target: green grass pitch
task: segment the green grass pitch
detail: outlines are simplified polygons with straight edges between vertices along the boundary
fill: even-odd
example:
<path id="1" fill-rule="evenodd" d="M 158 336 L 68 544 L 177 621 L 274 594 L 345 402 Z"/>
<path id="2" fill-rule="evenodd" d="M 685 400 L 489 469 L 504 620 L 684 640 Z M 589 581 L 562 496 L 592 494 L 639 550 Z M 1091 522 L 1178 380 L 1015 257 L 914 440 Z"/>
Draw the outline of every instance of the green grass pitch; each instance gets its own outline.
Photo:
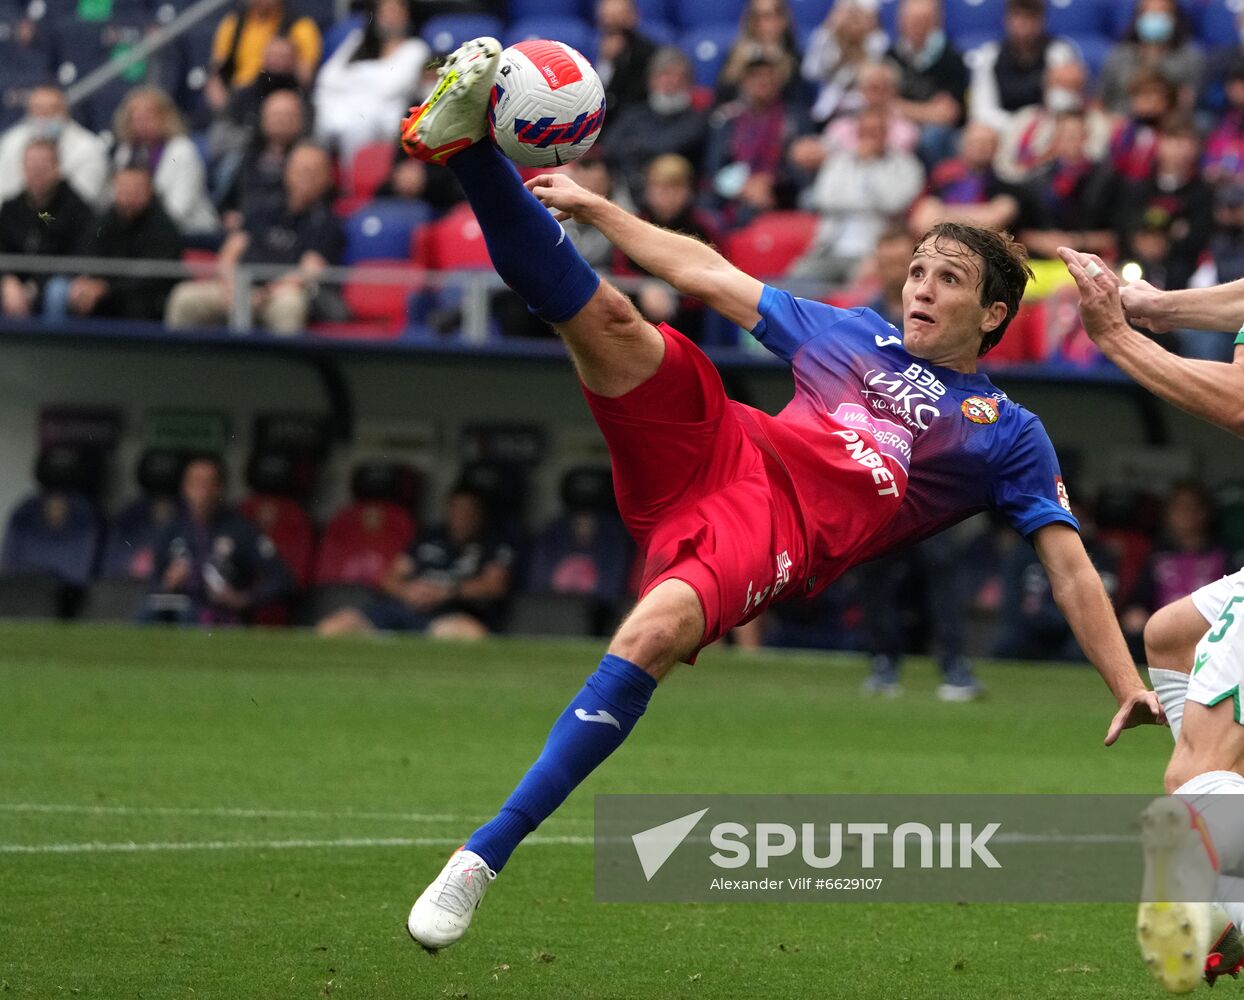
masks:
<path id="1" fill-rule="evenodd" d="M 1160 995 L 1136 957 L 1131 906 L 705 905 L 602 906 L 592 900 L 591 798 L 603 792 L 714 792 L 1157 791 L 1170 742 L 1165 730 L 1133 731 L 1109 751 L 1100 745 L 1113 703 L 1090 668 L 984 665 L 988 700 L 970 705 L 941 705 L 928 661 L 910 660 L 901 700 L 861 699 L 862 658 L 819 655 L 752 655 L 712 650 L 667 680 L 631 740 L 541 830 L 547 841 L 520 846 L 461 944 L 433 957 L 412 945 L 403 928 L 408 907 L 454 846 L 498 805 L 541 746 L 548 726 L 597 661 L 602 646 L 513 640 L 458 647 L 413 639 L 325 642 L 301 633 L 207 632 L 1 625 L 0 652 L 0 997 L 150 998 L 831 997 L 856 998 L 1142 997 Z"/>

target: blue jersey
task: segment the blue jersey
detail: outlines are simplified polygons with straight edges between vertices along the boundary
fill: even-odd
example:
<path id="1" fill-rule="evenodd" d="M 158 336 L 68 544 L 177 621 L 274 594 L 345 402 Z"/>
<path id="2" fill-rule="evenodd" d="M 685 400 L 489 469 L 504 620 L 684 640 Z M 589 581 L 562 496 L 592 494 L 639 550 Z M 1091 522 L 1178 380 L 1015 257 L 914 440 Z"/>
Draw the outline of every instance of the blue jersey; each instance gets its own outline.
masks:
<path id="1" fill-rule="evenodd" d="M 752 333 L 765 347 L 791 364 L 797 392 L 773 423 L 822 428 L 827 422 L 868 433 L 894 466 L 906 473 L 905 493 L 897 512 L 868 539 L 860 539 L 855 559 L 867 559 L 928 536 L 983 510 L 998 510 L 1025 538 L 1046 524 L 1063 523 L 1077 529 L 1050 439 L 1038 418 L 998 390 L 983 373 L 965 374 L 920 360 L 904 350 L 901 332 L 870 309 L 841 309 L 766 286 L 759 304 L 760 321 Z M 780 448 L 784 458 L 793 457 L 790 445 Z"/>

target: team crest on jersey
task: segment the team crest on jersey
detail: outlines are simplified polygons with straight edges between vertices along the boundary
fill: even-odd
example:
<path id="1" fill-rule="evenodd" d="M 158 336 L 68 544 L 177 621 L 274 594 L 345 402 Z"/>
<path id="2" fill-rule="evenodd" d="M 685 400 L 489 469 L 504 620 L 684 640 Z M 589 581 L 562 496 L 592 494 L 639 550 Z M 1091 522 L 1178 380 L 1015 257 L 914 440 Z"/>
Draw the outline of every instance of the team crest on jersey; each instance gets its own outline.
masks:
<path id="1" fill-rule="evenodd" d="M 988 425 L 996 423 L 999 418 L 999 409 L 997 401 L 991 398 L 979 396 L 972 396 L 964 400 L 961 405 L 961 409 L 965 417 L 970 421 L 977 424 Z"/>

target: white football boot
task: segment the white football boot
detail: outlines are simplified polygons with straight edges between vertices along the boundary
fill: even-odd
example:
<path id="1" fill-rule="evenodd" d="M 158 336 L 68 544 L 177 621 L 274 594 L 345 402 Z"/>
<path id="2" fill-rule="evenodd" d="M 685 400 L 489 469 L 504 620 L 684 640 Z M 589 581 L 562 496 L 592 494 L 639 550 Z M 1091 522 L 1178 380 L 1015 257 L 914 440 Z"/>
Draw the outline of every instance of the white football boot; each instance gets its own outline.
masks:
<path id="1" fill-rule="evenodd" d="M 415 941 L 430 950 L 444 948 L 456 942 L 465 934 L 488 887 L 497 876 L 478 854 L 460 848 L 451 857 L 440 874 L 417 899 L 408 917 L 407 930 Z"/>
<path id="2" fill-rule="evenodd" d="M 1137 924 L 1137 938 L 1144 961 L 1157 980 L 1171 993 L 1187 993 L 1200 984 L 1212 941 L 1212 905 L 1216 876 L 1202 828 L 1194 812 L 1180 798 L 1162 797 L 1150 804 L 1141 815 L 1145 870 Z"/>
<path id="3" fill-rule="evenodd" d="M 483 138 L 489 131 L 489 105 L 502 47 L 495 38 L 481 37 L 464 43 L 448 56 L 438 72 L 438 85 L 422 105 L 412 108 L 401 126 L 401 143 L 407 153 L 424 161 L 443 165 L 452 156 Z"/>

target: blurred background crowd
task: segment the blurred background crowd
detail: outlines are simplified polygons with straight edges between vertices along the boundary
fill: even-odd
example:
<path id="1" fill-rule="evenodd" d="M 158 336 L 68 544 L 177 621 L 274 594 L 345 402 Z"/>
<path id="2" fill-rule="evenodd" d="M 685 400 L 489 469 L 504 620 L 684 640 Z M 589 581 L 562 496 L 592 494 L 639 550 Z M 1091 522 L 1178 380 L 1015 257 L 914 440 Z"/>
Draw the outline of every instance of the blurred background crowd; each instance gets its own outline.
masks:
<path id="1" fill-rule="evenodd" d="M 895 321 L 913 237 L 941 218 L 1006 228 L 1030 248 L 1038 278 L 993 363 L 1093 366 L 1100 362 L 1080 328 L 1056 246 L 1086 248 L 1165 289 L 1244 277 L 1244 10 L 1216 0 L 616 0 L 363 0 L 347 7 L 327 1 L 0 0 L 0 323 L 121 324 L 195 333 L 231 327 L 242 332 L 295 339 L 452 341 L 464 331 L 464 290 L 429 276 L 489 272 L 481 235 L 449 171 L 402 157 L 394 143 L 399 120 L 431 87 L 435 57 L 474 35 L 561 38 L 591 57 L 607 87 L 607 122 L 593 151 L 567 169 L 581 182 L 659 224 L 703 237 L 748 271 L 840 305 L 868 304 Z M 39 453 L 37 492 L 12 513 L 0 558 L 0 603 L 61 614 L 210 623 L 311 624 L 328 633 L 420 628 L 463 638 L 497 630 L 604 632 L 629 601 L 634 556 L 614 514 L 607 469 L 573 468 L 561 480 L 557 516 L 532 524 L 522 463 L 466 463 L 446 501 L 432 509 L 415 468 L 395 462 L 359 463 L 346 501 L 317 527 L 308 511 L 327 443 L 315 429 L 256 427 L 247 468 L 229 473 L 217 454 L 150 448 L 139 459 L 137 498 L 104 518 L 105 477 L 97 451 L 54 440 Z M 1030 547 L 983 521 L 852 574 L 813 605 L 786 605 L 734 641 L 865 650 L 892 682 L 903 650 L 932 647 L 949 673 L 970 655 L 1078 657 Z M 1185 481 L 1168 491 L 1104 488 L 1096 498 L 1072 494 L 1128 635 L 1137 643 L 1149 612 L 1238 565 L 1244 544 L 1244 501 Z M 566 227 L 592 265 L 618 276 L 649 319 L 670 322 L 708 347 L 747 347 L 748 336 L 645 274 L 588 228 Z M 551 333 L 499 286 L 488 290 L 485 332 L 490 339 L 546 338 Z M 1164 340 L 1171 350 L 1213 359 L 1230 357 L 1230 337 L 1187 333 Z M 57 267 L 56 257 L 94 258 L 90 267 Z"/>

